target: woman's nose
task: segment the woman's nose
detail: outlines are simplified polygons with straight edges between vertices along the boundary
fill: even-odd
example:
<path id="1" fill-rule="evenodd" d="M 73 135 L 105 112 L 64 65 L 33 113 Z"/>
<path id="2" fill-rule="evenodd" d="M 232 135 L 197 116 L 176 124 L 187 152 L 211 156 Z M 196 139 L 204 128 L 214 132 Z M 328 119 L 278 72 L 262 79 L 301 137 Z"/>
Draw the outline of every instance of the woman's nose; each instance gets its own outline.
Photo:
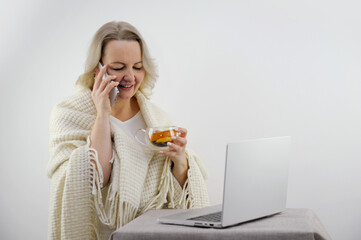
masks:
<path id="1" fill-rule="evenodd" d="M 134 81 L 135 80 L 135 76 L 133 72 L 131 71 L 127 71 L 124 76 L 123 79 L 126 81 Z"/>

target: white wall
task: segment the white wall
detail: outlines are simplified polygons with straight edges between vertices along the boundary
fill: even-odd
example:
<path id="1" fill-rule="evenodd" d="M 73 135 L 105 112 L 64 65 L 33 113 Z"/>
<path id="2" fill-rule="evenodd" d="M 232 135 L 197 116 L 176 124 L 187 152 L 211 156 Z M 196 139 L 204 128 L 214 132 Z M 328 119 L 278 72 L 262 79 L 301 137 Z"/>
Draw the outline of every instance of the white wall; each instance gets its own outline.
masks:
<path id="1" fill-rule="evenodd" d="M 292 160 L 289 183 L 288 208 L 313 208 L 334 239 L 352 240 L 361 239 L 361 187 L 361 131 L 359 125 L 361 121 L 361 47 L 361 16 L 359 12 L 361 5 L 358 1 L 326 1 L 317 0 L 295 1 L 275 0 L 241 1 L 147 1 L 80 1 L 2 1 L 0 13 L 0 66 L 1 72 L 0 117 L 0 181 L 2 185 L 0 197 L 0 239 L 46 239 L 49 184 L 45 170 L 48 159 L 48 118 L 52 106 L 69 94 L 78 76 L 82 71 L 87 48 L 94 33 L 104 23 L 111 20 L 125 20 L 136 26 L 147 40 L 151 53 L 157 60 L 160 76 L 153 100 L 170 113 L 177 124 L 189 129 L 189 146 L 200 155 L 209 171 L 208 187 L 212 203 L 221 202 L 225 147 L 226 142 L 252 138 L 291 135 L 293 139 Z"/>

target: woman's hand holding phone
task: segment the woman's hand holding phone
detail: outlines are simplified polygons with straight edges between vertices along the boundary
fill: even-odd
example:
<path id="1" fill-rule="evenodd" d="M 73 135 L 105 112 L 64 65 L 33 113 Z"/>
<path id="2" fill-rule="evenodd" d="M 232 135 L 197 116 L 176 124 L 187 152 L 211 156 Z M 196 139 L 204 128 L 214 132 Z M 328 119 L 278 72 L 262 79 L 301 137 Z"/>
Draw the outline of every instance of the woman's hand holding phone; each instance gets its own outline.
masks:
<path id="1" fill-rule="evenodd" d="M 107 65 L 106 65 L 99 70 L 97 69 L 94 83 L 92 93 L 92 99 L 95 105 L 97 111 L 97 115 L 105 115 L 105 114 L 109 116 L 111 112 L 111 105 L 109 97 L 109 93 L 120 83 L 113 81 L 117 77 L 113 75 L 106 76 L 104 80 L 102 76 L 106 75 L 107 67 Z"/>
<path id="2" fill-rule="evenodd" d="M 110 123 L 109 119 L 111 114 L 111 105 L 109 97 L 109 93 L 112 89 L 118 85 L 118 83 L 113 81 L 116 77 L 116 76 L 109 75 L 103 79 L 103 77 L 106 74 L 107 66 L 101 68 L 96 70 L 96 75 L 91 96 L 96 108 L 97 114 L 92 130 L 90 138 L 91 145 L 90 146 L 96 150 L 98 154 L 99 161 L 103 172 L 103 186 L 106 186 L 109 180 L 112 167 L 112 163 L 109 162 L 112 157 L 112 147 L 111 132 Z"/>

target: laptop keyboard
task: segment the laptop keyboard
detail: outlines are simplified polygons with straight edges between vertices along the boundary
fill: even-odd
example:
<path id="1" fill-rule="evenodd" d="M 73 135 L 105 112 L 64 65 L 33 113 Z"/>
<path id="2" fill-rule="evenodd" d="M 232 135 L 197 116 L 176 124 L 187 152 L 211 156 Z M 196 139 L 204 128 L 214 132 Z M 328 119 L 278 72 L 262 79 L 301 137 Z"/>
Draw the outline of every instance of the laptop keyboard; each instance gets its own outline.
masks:
<path id="1" fill-rule="evenodd" d="M 222 217 L 222 211 L 214 213 L 213 213 L 201 216 L 188 219 L 189 220 L 205 221 L 208 222 L 220 222 Z"/>

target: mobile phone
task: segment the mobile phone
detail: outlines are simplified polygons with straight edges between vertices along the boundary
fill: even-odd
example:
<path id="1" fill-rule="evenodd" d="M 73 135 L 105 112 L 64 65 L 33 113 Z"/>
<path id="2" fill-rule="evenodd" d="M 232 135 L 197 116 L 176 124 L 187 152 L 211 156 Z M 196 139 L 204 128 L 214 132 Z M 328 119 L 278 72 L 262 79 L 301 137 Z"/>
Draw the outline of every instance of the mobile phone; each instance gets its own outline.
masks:
<path id="1" fill-rule="evenodd" d="M 115 87 L 110 91 L 109 96 L 109 97 L 111 105 L 112 106 L 114 105 L 117 99 L 119 92 L 118 88 L 116 87 Z M 108 77 L 108 73 L 106 71 L 105 74 L 103 76 L 102 80 L 104 80 Z M 100 71 L 104 66 L 99 62 L 98 67 Z M 109 81 L 108 85 L 110 83 Z"/>

